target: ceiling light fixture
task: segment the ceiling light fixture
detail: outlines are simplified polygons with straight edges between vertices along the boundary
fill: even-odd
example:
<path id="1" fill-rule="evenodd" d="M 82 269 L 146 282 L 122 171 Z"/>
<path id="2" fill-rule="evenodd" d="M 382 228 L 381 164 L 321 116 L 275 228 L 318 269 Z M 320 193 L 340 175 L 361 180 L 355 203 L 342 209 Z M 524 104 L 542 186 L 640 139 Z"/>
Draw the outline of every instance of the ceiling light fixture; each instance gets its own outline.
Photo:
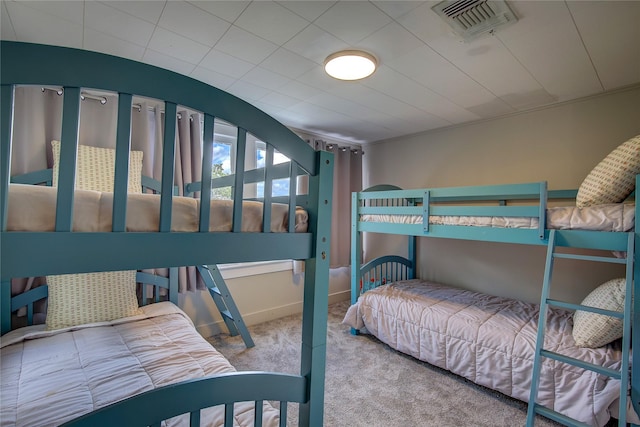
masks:
<path id="1" fill-rule="evenodd" d="M 366 52 L 355 50 L 345 50 L 333 54 L 327 57 L 324 63 L 327 74 L 334 78 L 341 80 L 358 80 L 369 76 L 376 70 L 377 62 L 374 56 Z"/>

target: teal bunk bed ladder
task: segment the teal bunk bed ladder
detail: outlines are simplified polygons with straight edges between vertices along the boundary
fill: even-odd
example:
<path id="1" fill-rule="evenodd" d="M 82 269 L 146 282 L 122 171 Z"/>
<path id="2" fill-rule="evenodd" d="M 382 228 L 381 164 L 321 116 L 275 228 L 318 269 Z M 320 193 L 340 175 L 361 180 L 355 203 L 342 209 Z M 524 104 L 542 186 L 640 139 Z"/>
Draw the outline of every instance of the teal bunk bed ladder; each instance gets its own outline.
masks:
<path id="1" fill-rule="evenodd" d="M 200 265 L 197 268 L 211 295 L 232 337 L 240 334 L 247 348 L 255 347 L 255 345 L 238 309 L 224 280 L 217 266 L 213 265 L 208 266 Z"/>
<path id="2" fill-rule="evenodd" d="M 628 233 L 627 252 L 626 258 L 603 257 L 561 253 L 556 253 L 556 239 L 559 232 L 551 229 L 549 236 L 541 301 L 533 370 L 527 418 L 527 427 L 533 427 L 535 415 L 539 414 L 568 426 L 587 426 L 587 424 L 578 421 L 536 403 L 540 379 L 542 359 L 544 357 L 592 371 L 605 376 L 620 380 L 620 399 L 618 419 L 620 426 L 626 426 L 627 408 L 627 398 L 629 394 L 629 364 L 631 344 L 631 308 L 632 282 L 634 263 L 634 233 Z M 566 309 L 581 310 L 617 318 L 623 320 L 622 357 L 621 370 L 616 370 L 589 363 L 544 349 L 544 341 L 548 307 L 557 307 Z M 550 286 L 554 262 L 555 258 L 573 259 L 587 261 L 626 264 L 626 288 L 624 312 L 606 310 L 593 307 L 553 300 L 549 298 Z"/>

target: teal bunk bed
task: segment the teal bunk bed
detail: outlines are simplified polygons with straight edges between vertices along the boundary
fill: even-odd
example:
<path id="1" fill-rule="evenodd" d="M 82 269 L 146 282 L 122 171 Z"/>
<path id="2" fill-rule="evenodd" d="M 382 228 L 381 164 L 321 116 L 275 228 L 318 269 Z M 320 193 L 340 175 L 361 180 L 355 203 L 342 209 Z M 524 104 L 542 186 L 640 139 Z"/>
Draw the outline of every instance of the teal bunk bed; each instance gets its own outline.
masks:
<path id="1" fill-rule="evenodd" d="M 170 71 L 126 59 L 78 49 L 3 41 L 0 47 L 1 70 L 0 129 L 0 297 L 2 337 L 2 421 L 2 425 L 147 425 L 286 426 L 288 402 L 299 404 L 299 426 L 322 426 L 323 412 L 333 159 L 330 153 L 317 152 L 280 123 L 244 101 L 209 85 Z M 298 375 L 266 372 L 236 372 L 226 359 L 198 334 L 192 322 L 177 306 L 176 268 L 184 266 L 199 266 L 217 280 L 221 280 L 216 264 L 287 259 L 306 261 L 300 370 Z M 133 155 L 131 149 L 131 108 L 137 98 L 162 100 L 166 117 L 175 117 L 179 106 L 204 115 L 202 177 L 192 191 L 201 191 L 198 199 L 174 196 L 175 120 L 164 120 L 161 185 L 157 194 L 132 194 L 128 187 Z M 56 186 L 19 184 L 11 176 L 15 89 L 21 85 L 59 88 L 63 95 L 58 181 Z M 81 97 L 86 89 L 118 94 L 113 193 L 78 189 L 75 170 L 82 147 L 78 140 Z M 242 160 L 238 160 L 233 175 L 212 180 L 211 154 L 214 141 L 214 121 L 220 119 L 237 127 L 237 159 L 243 159 L 249 134 L 266 143 L 267 166 L 246 171 Z M 229 230 L 214 231 L 219 210 L 211 199 L 212 187 L 232 187 Z M 309 190 L 307 195 L 297 195 L 293 184 L 287 197 L 271 197 L 271 187 L 275 179 L 295 180 L 301 174 L 309 177 Z M 13 296 L 11 280 L 45 276 L 47 284 Z M 132 223 L 142 203 L 152 206 L 153 228 L 140 230 Z M 46 324 L 22 326 L 23 319 L 33 322 L 35 304 L 47 303 Z M 163 288 L 147 306 L 146 293 L 136 295 L 136 282 Z M 250 200 L 243 192 L 246 184 L 264 183 L 264 198 Z M 247 229 L 244 219 L 249 209 L 258 206 L 260 216 L 259 229 Z M 272 215 L 283 210 L 285 229 L 273 229 Z M 157 268 L 170 269 L 168 278 L 140 272 Z M 307 224 L 296 231 L 297 212 L 306 211 Z M 186 211 L 196 222 L 187 228 L 179 222 Z M 289 157 L 289 162 L 273 164 L 275 151 Z M 156 301 L 166 293 L 168 301 Z"/>
<path id="2" fill-rule="evenodd" d="M 639 239 L 632 221 L 639 211 L 632 203 L 599 202 L 588 208 L 586 190 L 549 191 L 545 182 L 524 184 L 405 190 L 389 185 L 377 186 L 352 195 L 351 306 L 344 319 L 355 335 L 365 330 L 396 349 L 528 403 L 527 426 L 534 426 L 537 413 L 568 426 L 606 425 L 613 414 L 620 426 L 635 425 L 640 408 L 640 369 L 631 370 L 631 366 L 640 366 L 640 357 L 636 353 L 632 364 L 631 342 L 640 340 L 640 307 L 637 296 L 632 304 L 632 294 L 638 295 L 640 284 L 632 279 L 638 274 L 636 245 Z M 531 304 L 477 293 L 416 279 L 416 237 L 431 237 L 547 246 L 541 304 Z M 625 265 L 625 277 L 608 283 L 607 293 L 615 283 L 619 306 L 615 308 L 600 305 L 587 297 L 580 305 L 549 298 L 554 262 L 561 262 L 563 258 Z M 621 333 L 611 344 L 576 343 L 571 333 L 576 315 L 602 315 L 601 319 L 616 320 Z M 408 236 L 408 257 L 387 254 L 362 264 L 362 233 L 378 233 Z M 625 166 L 623 173 L 630 184 L 626 188 L 612 177 L 607 179 L 622 192 L 615 202 L 623 202 L 638 183 L 637 168 Z M 583 216 L 593 208 L 600 224 L 586 225 L 574 220 Z M 640 153 L 640 135 L 616 150 L 632 148 L 633 153 Z M 576 198 L 585 207 L 575 208 Z M 611 162 L 615 152 L 602 162 Z"/>

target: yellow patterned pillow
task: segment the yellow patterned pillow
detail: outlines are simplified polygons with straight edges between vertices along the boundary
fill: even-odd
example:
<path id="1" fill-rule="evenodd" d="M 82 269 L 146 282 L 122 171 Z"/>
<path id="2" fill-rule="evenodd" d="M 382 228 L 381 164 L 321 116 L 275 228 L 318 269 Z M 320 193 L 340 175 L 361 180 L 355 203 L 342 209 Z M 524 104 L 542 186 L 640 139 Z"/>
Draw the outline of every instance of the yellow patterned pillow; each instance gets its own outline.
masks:
<path id="1" fill-rule="evenodd" d="M 115 149 L 78 145 L 78 152 L 76 170 L 76 189 L 87 190 L 92 190 L 104 192 L 113 192 L 114 188 L 115 162 Z M 143 151 L 131 151 L 129 158 L 129 170 L 128 193 L 142 193 L 142 187 L 141 183 Z M 51 142 L 53 154 L 53 186 L 56 187 L 58 179 L 60 151 L 60 142 L 55 140 Z"/>
<path id="2" fill-rule="evenodd" d="M 575 311 L 573 318 L 573 336 L 578 346 L 582 347 L 595 348 L 603 346 L 613 341 L 622 337 L 623 331 L 623 323 L 621 319 L 590 312 L 582 311 Z M 624 308 L 626 285 L 626 278 L 618 278 L 606 282 L 595 289 L 582 301 L 581 305 L 589 306 L 614 311 L 623 312 Z"/>
<path id="3" fill-rule="evenodd" d="M 46 321 L 46 330 L 54 330 L 83 324 L 106 321 L 141 314 L 136 295 L 135 271 L 117 271 L 109 272 L 47 276 L 47 283 L 49 287 L 48 305 Z"/>
<path id="4" fill-rule="evenodd" d="M 586 207 L 594 205 L 617 203 L 624 201 L 635 188 L 636 175 L 640 173 L 640 134 L 623 143 L 615 149 L 592 170 L 582 183 L 578 191 L 576 202 L 576 207 Z"/>

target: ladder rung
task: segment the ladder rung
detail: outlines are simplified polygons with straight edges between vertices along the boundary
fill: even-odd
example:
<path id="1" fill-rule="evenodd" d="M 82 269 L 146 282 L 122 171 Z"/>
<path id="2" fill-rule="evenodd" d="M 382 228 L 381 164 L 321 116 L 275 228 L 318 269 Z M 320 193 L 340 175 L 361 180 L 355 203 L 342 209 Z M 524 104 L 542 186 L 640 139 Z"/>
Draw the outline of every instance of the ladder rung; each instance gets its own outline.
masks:
<path id="1" fill-rule="evenodd" d="M 534 408 L 535 413 L 542 415 L 550 419 L 558 422 L 563 424 L 567 426 L 578 427 L 590 427 L 590 425 L 581 422 L 566 416 L 555 411 L 551 409 L 545 407 L 535 403 Z"/>
<path id="2" fill-rule="evenodd" d="M 232 314 L 227 310 L 220 310 L 220 314 L 227 318 L 231 320 L 234 320 Z"/>
<path id="3" fill-rule="evenodd" d="M 557 300 L 547 299 L 546 301 L 548 305 L 568 309 L 586 311 L 620 319 L 624 319 L 624 313 L 616 311 L 608 310 L 595 307 L 569 303 Z"/>
<path id="4" fill-rule="evenodd" d="M 541 350 L 539 355 L 552 359 L 571 365 L 598 373 L 616 379 L 621 379 L 621 375 L 620 371 L 612 369 L 586 362 L 557 353 L 546 350 Z"/>
<path id="5" fill-rule="evenodd" d="M 209 288 L 210 292 L 216 293 L 217 295 L 221 295 L 221 293 L 218 287 L 211 287 Z"/>
<path id="6" fill-rule="evenodd" d="M 628 259 L 624 258 L 606 257 L 594 256 L 589 256 L 573 254 L 559 253 L 555 253 L 552 255 L 556 258 L 574 259 L 578 260 L 589 261 L 603 262 L 621 264 L 626 264 Z"/>

